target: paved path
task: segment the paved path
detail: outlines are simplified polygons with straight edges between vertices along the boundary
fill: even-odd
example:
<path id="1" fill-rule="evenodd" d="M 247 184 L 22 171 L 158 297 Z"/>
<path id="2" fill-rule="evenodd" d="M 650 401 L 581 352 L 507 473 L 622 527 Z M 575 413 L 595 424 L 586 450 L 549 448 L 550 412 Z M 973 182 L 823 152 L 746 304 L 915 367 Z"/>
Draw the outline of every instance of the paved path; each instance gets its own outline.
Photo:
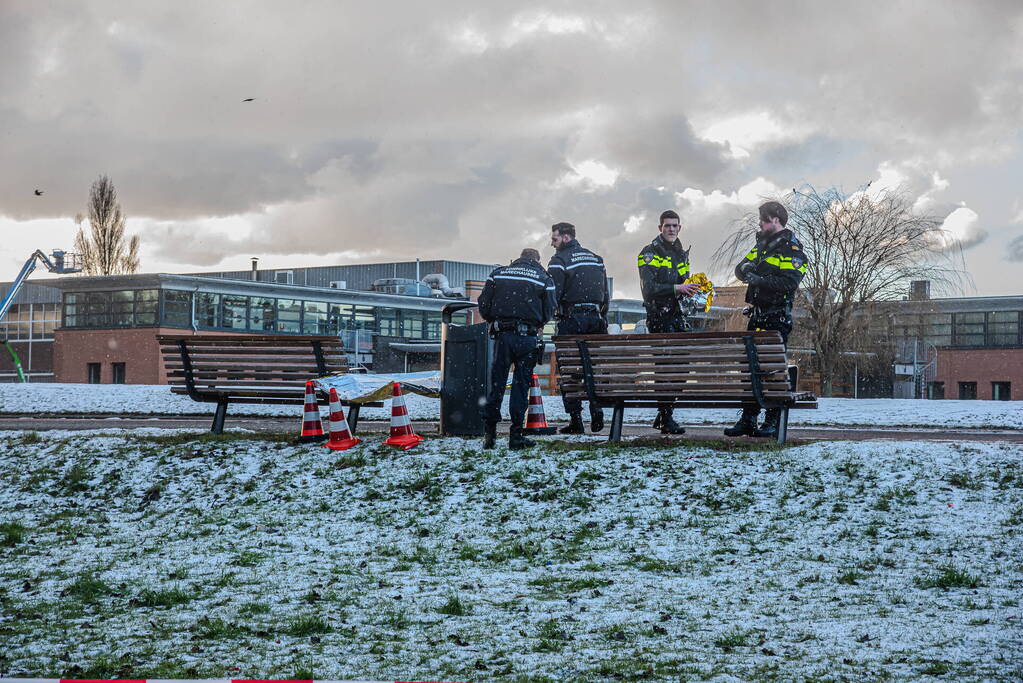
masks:
<path id="1" fill-rule="evenodd" d="M 960 429 L 904 427 L 875 428 L 853 427 L 789 426 L 789 442 L 824 440 L 891 441 L 974 441 L 1023 443 L 1023 430 L 979 429 Z M 76 430 L 97 429 L 180 428 L 209 430 L 211 416 L 164 416 L 148 418 L 130 418 L 86 416 L 56 417 L 20 417 L 0 415 L 0 430 Z M 298 424 L 294 419 L 245 417 L 237 416 L 228 422 L 227 427 L 279 432 L 298 431 Z M 686 435 L 672 438 L 681 439 L 714 440 L 724 438 L 721 431 L 725 425 L 715 426 L 700 425 L 687 428 Z M 358 426 L 359 434 L 388 432 L 389 423 L 382 421 L 361 421 Z M 624 425 L 623 435 L 627 437 L 658 436 L 658 432 L 646 426 L 638 425 Z M 414 426 L 417 432 L 428 436 L 437 434 L 438 426 L 436 422 L 415 421 Z"/>

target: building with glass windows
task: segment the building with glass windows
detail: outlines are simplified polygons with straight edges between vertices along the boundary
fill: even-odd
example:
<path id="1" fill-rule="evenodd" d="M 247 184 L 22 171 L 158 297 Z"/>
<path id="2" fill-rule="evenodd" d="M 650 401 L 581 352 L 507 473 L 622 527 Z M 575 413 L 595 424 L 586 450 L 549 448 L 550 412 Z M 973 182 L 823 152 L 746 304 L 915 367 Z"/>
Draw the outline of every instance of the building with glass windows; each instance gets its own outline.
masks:
<path id="1" fill-rule="evenodd" d="M 27 282 L 0 324 L 0 341 L 8 340 L 11 349 L 18 358 L 27 381 L 53 381 L 53 352 L 54 332 L 60 324 L 61 310 L 59 292 L 49 287 Z M 0 381 L 14 381 L 18 378 L 11 353 L 4 347 L 0 346 Z M 0 283 L 0 296 L 9 289 L 12 283 Z"/>
<path id="2" fill-rule="evenodd" d="M 889 317 L 896 346 L 894 396 L 904 398 L 1023 400 L 1023 296 L 984 297 L 929 299 L 922 289 L 913 300 L 889 303 L 884 309 Z"/>

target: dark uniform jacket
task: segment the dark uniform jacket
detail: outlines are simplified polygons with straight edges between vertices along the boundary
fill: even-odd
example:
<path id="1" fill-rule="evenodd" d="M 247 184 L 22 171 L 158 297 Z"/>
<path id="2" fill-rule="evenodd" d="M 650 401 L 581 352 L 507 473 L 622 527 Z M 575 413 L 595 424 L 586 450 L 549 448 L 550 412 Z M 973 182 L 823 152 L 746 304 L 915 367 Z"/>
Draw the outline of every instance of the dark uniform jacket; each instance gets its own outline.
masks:
<path id="1" fill-rule="evenodd" d="M 675 285 L 684 283 L 690 273 L 689 252 L 682 248 L 679 239 L 669 244 L 659 235 L 639 253 L 638 264 L 643 299 L 648 311 L 669 309 L 676 312 L 679 310 L 677 294 L 674 289 Z"/>
<path id="2" fill-rule="evenodd" d="M 807 260 L 801 244 L 791 230 L 785 229 L 766 237 L 758 232 L 756 244 L 736 268 L 735 273 L 739 279 L 745 281 L 748 273 L 752 272 L 764 278 L 762 282 L 748 286 L 745 301 L 760 310 L 791 310 L 794 296 L 807 270 Z M 752 263 L 752 270 L 748 270 L 747 263 Z"/>
<path id="3" fill-rule="evenodd" d="M 607 280 L 605 267 L 602 258 L 579 244 L 577 240 L 574 239 L 558 249 L 549 262 L 548 271 L 555 284 L 558 313 L 559 317 L 565 317 L 571 314 L 573 304 L 595 304 L 602 315 L 606 315 L 608 306 Z"/>
<path id="4" fill-rule="evenodd" d="M 539 263 L 530 259 L 519 258 L 507 266 L 497 268 L 490 274 L 478 299 L 480 313 L 485 321 L 511 324 L 524 323 L 538 329 L 553 317 L 555 306 L 555 285 L 551 278 Z"/>

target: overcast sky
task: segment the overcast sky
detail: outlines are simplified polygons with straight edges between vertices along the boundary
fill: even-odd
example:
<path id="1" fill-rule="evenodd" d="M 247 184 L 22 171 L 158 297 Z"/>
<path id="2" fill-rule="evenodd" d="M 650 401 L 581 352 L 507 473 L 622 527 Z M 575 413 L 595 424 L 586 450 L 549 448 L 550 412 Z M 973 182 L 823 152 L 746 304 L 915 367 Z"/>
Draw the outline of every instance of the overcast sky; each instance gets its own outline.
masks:
<path id="1" fill-rule="evenodd" d="M 445 258 L 490 263 L 506 262 L 527 245 L 550 257 L 549 225 L 562 219 L 578 225 L 580 242 L 605 256 L 619 296 L 638 297 L 635 254 L 656 235 L 656 216 L 667 207 L 681 212 L 695 271 L 711 271 L 709 261 L 733 221 L 762 200 L 797 185 L 901 187 L 963 240 L 974 284 L 963 295 L 1023 295 L 1023 2 L 602 2 L 226 2 L 138 2 L 3 0 L 0 9 L 0 280 L 10 280 L 33 249 L 72 248 L 75 214 L 84 211 L 90 184 L 102 173 L 112 177 L 132 231 L 142 237 L 142 271 L 169 272 L 246 268 L 252 255 L 269 267 Z"/>

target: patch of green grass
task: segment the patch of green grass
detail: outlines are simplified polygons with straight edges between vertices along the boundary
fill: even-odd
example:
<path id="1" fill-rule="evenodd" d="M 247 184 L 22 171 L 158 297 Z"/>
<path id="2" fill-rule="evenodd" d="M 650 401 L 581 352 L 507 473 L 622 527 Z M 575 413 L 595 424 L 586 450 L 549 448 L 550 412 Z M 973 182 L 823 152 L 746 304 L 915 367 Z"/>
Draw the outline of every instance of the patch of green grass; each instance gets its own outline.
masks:
<path id="1" fill-rule="evenodd" d="M 949 662 L 937 660 L 932 660 L 924 667 L 919 670 L 920 674 L 932 676 L 940 676 L 951 672 L 952 666 Z"/>
<path id="2" fill-rule="evenodd" d="M 948 475 L 944 480 L 956 488 L 960 488 L 972 490 L 978 490 L 984 488 L 985 484 L 981 478 L 964 471 L 965 472 L 955 472 Z"/>
<path id="3" fill-rule="evenodd" d="M 22 434 L 16 441 L 20 445 L 31 445 L 41 443 L 42 439 L 37 431 L 29 431 Z"/>
<path id="4" fill-rule="evenodd" d="M 918 587 L 923 589 L 938 588 L 946 589 L 953 588 L 978 588 L 984 584 L 978 576 L 971 574 L 964 569 L 958 567 L 950 562 L 939 567 L 937 573 L 914 578 L 914 584 Z"/>
<path id="5" fill-rule="evenodd" d="M 295 637 L 302 637 L 332 632 L 333 629 L 327 622 L 320 617 L 315 615 L 303 615 L 295 618 L 288 622 L 284 628 L 284 632 L 289 635 Z"/>
<path id="6" fill-rule="evenodd" d="M 394 631 L 402 631 L 406 629 L 411 625 L 411 621 L 404 609 L 389 609 L 382 615 L 382 624 Z"/>
<path id="7" fill-rule="evenodd" d="M 632 639 L 633 636 L 626 627 L 620 624 L 616 624 L 604 629 L 603 632 L 604 637 L 608 640 L 616 642 L 625 642 Z"/>
<path id="8" fill-rule="evenodd" d="M 855 570 L 850 570 L 840 574 L 837 578 L 837 583 L 847 585 L 857 585 L 858 581 L 866 577 L 865 575 Z"/>
<path id="9" fill-rule="evenodd" d="M 659 558 L 638 554 L 628 559 L 627 564 L 635 567 L 641 571 L 660 573 L 667 573 L 671 572 L 676 573 L 680 571 L 680 567 L 678 565 Z"/>
<path id="10" fill-rule="evenodd" d="M 113 594 L 113 589 L 108 585 L 91 573 L 80 575 L 66 590 L 68 595 L 76 599 L 85 604 L 95 604 L 102 598 Z"/>
<path id="11" fill-rule="evenodd" d="M 341 470 L 345 469 L 363 467 L 367 464 L 364 455 L 360 454 L 348 454 L 340 457 L 334 464 L 334 468 Z"/>
<path id="12" fill-rule="evenodd" d="M 237 638 L 248 635 L 250 631 L 247 627 L 215 617 L 211 618 L 207 616 L 203 616 L 195 626 L 195 635 L 200 638 L 205 639 L 222 639 Z"/>
<path id="13" fill-rule="evenodd" d="M 437 611 L 442 614 L 453 616 L 465 616 L 471 612 L 471 608 L 456 595 L 451 595 L 443 605 L 439 607 Z"/>
<path id="14" fill-rule="evenodd" d="M 531 561 L 541 554 L 542 548 L 540 542 L 527 539 L 501 544 L 487 554 L 487 559 L 492 562 L 499 563 L 514 559 L 523 559 Z"/>
<path id="15" fill-rule="evenodd" d="M 872 507 L 876 510 L 889 512 L 894 504 L 913 504 L 916 500 L 916 492 L 912 489 L 908 487 L 890 487 L 885 489 L 874 503 Z"/>
<path id="16" fill-rule="evenodd" d="M 186 444 L 193 445 L 230 443 L 240 441 L 257 441 L 288 444 L 295 440 L 294 434 L 287 432 L 237 432 L 230 431 L 220 434 L 214 434 L 209 432 L 193 433 L 186 432 L 142 437 L 138 437 L 137 440 L 151 445 L 169 446 Z"/>
<path id="17" fill-rule="evenodd" d="M 66 473 L 60 483 L 60 492 L 66 495 L 72 495 L 87 491 L 89 487 L 87 483 L 91 478 L 91 474 L 87 466 L 82 463 L 75 463 Z"/>
<path id="18" fill-rule="evenodd" d="M 721 649 L 726 652 L 730 652 L 733 648 L 746 646 L 749 638 L 749 633 L 739 628 L 736 628 L 719 635 L 713 641 L 713 645 Z"/>
<path id="19" fill-rule="evenodd" d="M 250 603 L 247 603 L 241 606 L 238 611 L 239 616 L 245 617 L 270 613 L 271 607 L 269 604 L 261 602 L 254 602 Z"/>
<path id="20" fill-rule="evenodd" d="M 256 566 L 263 558 L 263 554 L 250 550 L 245 550 L 238 554 L 238 556 L 232 561 L 236 566 L 249 567 Z"/>
<path id="21" fill-rule="evenodd" d="M 538 630 L 536 638 L 539 640 L 534 646 L 533 650 L 536 652 L 560 652 L 564 647 L 566 642 L 570 640 L 571 636 L 567 633 L 555 619 L 549 619 L 541 624 Z"/>
<path id="22" fill-rule="evenodd" d="M 13 522 L 8 522 L 0 523 L 0 547 L 13 547 L 24 542 L 28 529 L 18 521 Z"/>
<path id="23" fill-rule="evenodd" d="M 594 577 L 575 578 L 559 577 L 548 577 L 542 577 L 529 581 L 529 585 L 540 587 L 549 591 L 559 591 L 567 593 L 572 593 L 584 590 L 601 588 L 613 584 L 613 580 Z"/>
<path id="24" fill-rule="evenodd" d="M 142 590 L 130 603 L 136 606 L 153 608 L 158 607 L 169 608 L 190 602 L 198 597 L 197 592 L 193 589 L 183 588 L 179 585 L 170 588 L 156 589 L 148 588 Z"/>
<path id="25" fill-rule="evenodd" d="M 465 542 L 461 542 L 457 547 L 457 551 L 456 555 L 457 559 L 465 561 L 475 561 L 481 556 L 481 551 L 469 543 Z"/>

